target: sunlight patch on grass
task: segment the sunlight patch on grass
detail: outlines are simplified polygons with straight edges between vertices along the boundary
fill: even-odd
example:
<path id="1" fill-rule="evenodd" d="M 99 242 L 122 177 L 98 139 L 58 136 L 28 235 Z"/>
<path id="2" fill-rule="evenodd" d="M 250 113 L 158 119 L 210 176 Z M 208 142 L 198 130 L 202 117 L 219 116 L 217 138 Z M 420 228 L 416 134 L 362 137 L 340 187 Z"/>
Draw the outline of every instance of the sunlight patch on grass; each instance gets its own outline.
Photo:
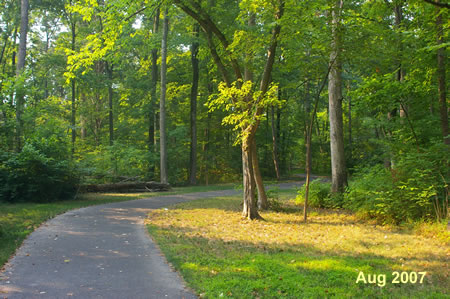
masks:
<path id="1" fill-rule="evenodd" d="M 403 297 L 442 297 L 448 291 L 445 287 L 449 282 L 448 258 L 449 250 L 441 240 L 418 235 L 413 232 L 403 231 L 389 227 L 382 227 L 359 221 L 354 215 L 344 212 L 317 209 L 311 215 L 308 223 L 304 224 L 300 209 L 284 201 L 287 212 L 279 213 L 268 211 L 261 213 L 266 221 L 250 221 L 241 218 L 241 198 L 235 197 L 212 198 L 178 204 L 168 209 L 156 210 L 150 213 L 147 221 L 150 232 L 160 245 L 170 261 L 180 270 L 190 286 L 205 297 L 215 298 L 221 294 L 231 293 L 228 297 L 245 298 L 262 297 L 311 297 L 380 296 L 390 297 L 391 293 Z M 355 283 L 359 270 L 371 274 L 385 274 L 390 278 L 393 271 L 427 271 L 426 283 L 421 285 L 414 284 L 396 285 L 389 283 L 383 288 Z M 187 266 L 195 263 L 197 269 Z"/>

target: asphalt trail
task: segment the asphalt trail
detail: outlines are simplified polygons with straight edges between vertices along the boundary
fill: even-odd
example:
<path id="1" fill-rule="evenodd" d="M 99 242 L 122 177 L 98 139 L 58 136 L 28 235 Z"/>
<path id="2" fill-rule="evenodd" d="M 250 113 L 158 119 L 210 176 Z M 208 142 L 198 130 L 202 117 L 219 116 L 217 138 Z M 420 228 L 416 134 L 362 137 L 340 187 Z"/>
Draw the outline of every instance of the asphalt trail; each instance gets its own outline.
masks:
<path id="1" fill-rule="evenodd" d="M 233 190 L 215 191 L 162 196 L 95 206 L 69 211 L 46 222 L 29 236 L 0 274 L 0 298 L 177 298 L 196 298 L 195 294 L 187 288 L 179 274 L 170 267 L 161 252 L 148 235 L 144 222 L 149 211 L 182 202 L 203 198 L 236 195 L 240 192 Z M 280 184 L 279 188 L 291 188 L 295 186 L 301 186 L 302 182 Z"/>

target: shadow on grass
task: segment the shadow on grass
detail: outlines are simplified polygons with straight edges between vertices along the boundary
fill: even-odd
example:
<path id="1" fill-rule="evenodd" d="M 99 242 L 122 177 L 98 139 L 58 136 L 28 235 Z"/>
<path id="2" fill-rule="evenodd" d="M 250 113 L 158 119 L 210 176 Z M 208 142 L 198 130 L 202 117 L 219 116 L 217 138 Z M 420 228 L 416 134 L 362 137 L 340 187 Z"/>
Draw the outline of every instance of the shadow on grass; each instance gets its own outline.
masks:
<path id="1" fill-rule="evenodd" d="M 392 273 L 398 265 L 396 260 L 372 254 L 355 255 L 350 252 L 321 250 L 317 247 L 305 244 L 290 245 L 282 244 L 272 244 L 260 242 L 256 244 L 242 241 L 227 241 L 220 239 L 198 236 L 196 231 L 187 227 L 165 228 L 149 225 L 149 231 L 158 243 L 168 259 L 181 273 L 191 287 L 208 298 L 228 297 L 243 298 L 316 298 L 338 297 L 369 298 L 445 298 L 446 287 L 432 275 L 425 276 L 423 284 L 392 284 Z M 355 283 L 360 272 L 364 273 L 367 280 L 367 274 L 386 276 L 385 286 L 380 279 L 376 284 Z"/>

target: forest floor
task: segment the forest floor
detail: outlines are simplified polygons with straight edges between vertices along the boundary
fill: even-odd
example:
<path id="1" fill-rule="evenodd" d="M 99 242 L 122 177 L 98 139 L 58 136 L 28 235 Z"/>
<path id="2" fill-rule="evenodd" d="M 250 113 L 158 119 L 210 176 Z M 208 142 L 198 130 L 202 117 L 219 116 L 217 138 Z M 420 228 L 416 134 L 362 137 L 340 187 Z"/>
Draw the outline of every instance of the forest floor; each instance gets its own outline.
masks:
<path id="1" fill-rule="evenodd" d="M 449 298 L 449 245 L 450 235 L 441 224 L 436 227 L 424 224 L 420 232 L 405 228 L 379 226 L 374 223 L 360 220 L 350 213 L 337 210 L 311 209 L 307 225 L 303 222 L 302 207 L 294 205 L 295 189 L 278 191 L 283 207 L 281 212 L 262 212 L 265 221 L 253 221 L 243 220 L 240 215 L 242 198 L 238 196 L 211 198 L 181 203 L 167 208 L 151 211 L 147 223 L 149 231 L 168 259 L 181 274 L 190 287 L 202 298 L 324 298 L 328 297 L 365 298 Z M 370 283 L 376 277 L 375 283 Z"/>

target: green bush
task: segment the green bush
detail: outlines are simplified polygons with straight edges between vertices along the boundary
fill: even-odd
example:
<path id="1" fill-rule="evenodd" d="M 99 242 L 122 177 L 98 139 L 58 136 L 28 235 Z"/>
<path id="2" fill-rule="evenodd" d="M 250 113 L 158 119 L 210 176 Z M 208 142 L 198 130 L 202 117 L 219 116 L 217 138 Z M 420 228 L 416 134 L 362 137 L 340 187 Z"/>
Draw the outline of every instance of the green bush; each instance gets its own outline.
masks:
<path id="1" fill-rule="evenodd" d="M 325 208 L 336 208 L 341 207 L 341 202 L 340 197 L 331 196 L 330 192 L 331 188 L 331 184 L 322 182 L 320 179 L 315 179 L 317 180 L 312 181 L 309 186 L 308 205 L 312 207 Z M 298 192 L 296 199 L 296 204 L 303 204 L 305 200 L 306 184 L 304 184 Z"/>
<path id="2" fill-rule="evenodd" d="M 54 158 L 62 154 L 47 143 L 40 143 L 37 141 L 32 141 L 25 144 L 25 145 L 20 153 L 4 153 L 0 155 L 0 200 L 11 202 L 22 202 L 26 201 L 39 202 L 47 202 L 70 198 L 76 191 L 76 186 L 78 179 L 74 168 L 67 160 Z M 52 149 L 49 153 L 44 152 L 47 149 Z"/>
<path id="3" fill-rule="evenodd" d="M 267 190 L 266 194 L 268 201 L 268 209 L 273 211 L 280 212 L 284 210 L 279 198 L 279 193 L 280 189 L 277 187 Z"/>
<path id="4" fill-rule="evenodd" d="M 436 218 L 439 220 L 446 217 L 447 208 L 445 168 L 447 164 L 444 152 L 431 146 L 428 150 L 412 151 L 397 157 L 393 169 L 387 169 L 381 165 L 361 169 L 357 171 L 345 195 L 345 207 L 358 212 L 364 216 L 375 218 L 384 223 L 393 223 L 397 224 L 402 222 Z"/>

